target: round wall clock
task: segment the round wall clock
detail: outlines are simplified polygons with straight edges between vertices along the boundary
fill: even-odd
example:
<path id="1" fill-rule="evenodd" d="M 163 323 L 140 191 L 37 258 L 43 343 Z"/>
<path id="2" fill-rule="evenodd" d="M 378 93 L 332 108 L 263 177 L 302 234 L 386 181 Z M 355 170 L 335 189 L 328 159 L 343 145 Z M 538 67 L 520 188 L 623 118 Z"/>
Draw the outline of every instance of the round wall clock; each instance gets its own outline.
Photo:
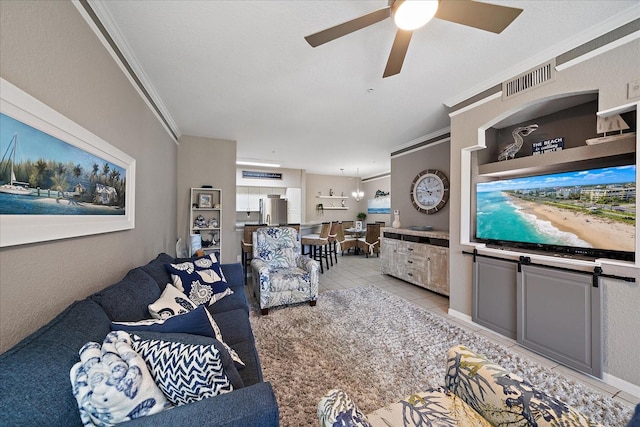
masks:
<path id="1" fill-rule="evenodd" d="M 441 210 L 447 202 L 449 197 L 449 182 L 447 177 L 442 171 L 433 169 L 428 169 L 419 173 L 412 182 L 410 191 L 412 203 L 417 210 L 426 214 L 432 214 Z"/>

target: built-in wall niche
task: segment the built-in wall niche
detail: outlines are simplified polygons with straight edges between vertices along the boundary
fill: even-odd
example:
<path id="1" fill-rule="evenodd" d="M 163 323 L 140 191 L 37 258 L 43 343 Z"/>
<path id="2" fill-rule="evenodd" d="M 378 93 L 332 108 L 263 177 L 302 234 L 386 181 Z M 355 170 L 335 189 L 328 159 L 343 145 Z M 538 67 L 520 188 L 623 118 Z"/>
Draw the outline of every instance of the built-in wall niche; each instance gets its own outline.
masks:
<path id="1" fill-rule="evenodd" d="M 598 102 L 595 94 L 587 94 L 547 101 L 525 109 L 498 123 L 486 131 L 486 149 L 478 151 L 476 155 L 479 176 L 489 179 L 524 176 L 549 172 L 560 172 L 591 168 L 623 165 L 635 162 L 636 143 L 633 137 L 623 140 L 594 145 L 587 145 L 586 140 L 602 136 L 597 133 L 597 112 Z M 499 155 L 504 148 L 514 142 L 514 132 L 519 128 L 535 124 L 539 127 L 523 138 L 523 145 L 513 159 L 498 161 Z M 561 151 L 533 155 L 533 144 L 557 139 L 562 138 L 563 147 Z M 628 132 L 635 131 L 637 119 L 636 110 L 619 113 L 630 128 Z"/>
<path id="2" fill-rule="evenodd" d="M 626 166 L 636 164 L 637 124 L 637 111 L 632 103 L 615 111 L 597 112 L 598 99 L 584 100 L 584 95 L 560 102 L 556 100 L 527 108 L 501 121 L 486 131 L 486 149 L 472 153 L 472 174 L 470 224 L 470 241 L 487 243 L 490 247 L 591 261 L 608 258 L 613 260 L 632 261 L 636 258 L 638 234 L 634 222 L 637 206 L 633 182 L 637 181 L 634 170 Z M 613 117 L 617 114 L 630 126 L 619 139 L 596 144 L 587 144 L 586 140 L 599 137 L 597 130 L 597 116 Z M 501 148 L 514 141 L 509 135 L 515 128 L 538 124 L 534 132 L 526 136 L 522 149 L 514 159 L 496 161 Z M 563 137 L 564 146 L 562 150 L 533 155 L 533 143 Z M 533 225 L 530 219 L 522 221 L 521 211 L 538 218 Z M 620 181 L 605 180 L 604 176 L 616 176 Z M 601 169 L 623 166 L 615 171 Z M 611 241 L 610 236 L 618 234 L 619 239 Z M 570 175 L 557 175 L 563 172 L 576 172 Z M 541 112 L 550 113 L 537 116 L 532 114 Z M 520 209 L 513 212 L 514 205 Z M 558 110 L 558 105 L 566 107 Z"/>
<path id="3" fill-rule="evenodd" d="M 538 124 L 538 129 L 524 138 L 522 149 L 516 154 L 516 158 L 524 157 L 532 155 L 532 143 L 559 137 L 564 137 L 564 149 L 587 145 L 584 140 L 596 137 L 597 106 L 597 99 L 593 96 L 589 96 L 590 101 L 564 109 L 541 115 L 535 115 L 544 111 L 541 107 L 531 110 L 527 118 L 526 110 L 495 125 L 486 132 L 487 149 L 480 152 L 478 156 L 479 165 L 498 161 L 498 157 L 502 149 L 514 141 L 513 132 L 516 128 L 534 124 Z M 584 99 L 587 97 L 581 96 L 575 101 Z M 556 109 L 547 105 L 545 109 Z"/>

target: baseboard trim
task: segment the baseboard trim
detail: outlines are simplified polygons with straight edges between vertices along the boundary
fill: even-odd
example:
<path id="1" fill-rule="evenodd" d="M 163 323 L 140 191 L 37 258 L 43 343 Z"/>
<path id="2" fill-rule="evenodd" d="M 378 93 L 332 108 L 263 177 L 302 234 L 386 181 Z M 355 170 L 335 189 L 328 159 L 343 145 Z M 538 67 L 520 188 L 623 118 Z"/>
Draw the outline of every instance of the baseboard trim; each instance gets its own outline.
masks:
<path id="1" fill-rule="evenodd" d="M 447 313 L 453 317 L 457 318 L 469 323 L 473 324 L 472 317 L 468 315 L 458 311 L 449 308 Z"/>
<path id="2" fill-rule="evenodd" d="M 634 384 L 614 376 L 603 371 L 603 375 L 601 381 L 616 388 L 634 396 L 640 398 L 640 386 Z M 451 316 L 468 323 L 476 327 L 480 327 L 483 329 L 487 329 L 477 324 L 472 321 L 472 317 L 461 312 L 449 308 L 447 313 Z"/>
<path id="3" fill-rule="evenodd" d="M 634 384 L 614 376 L 603 371 L 603 376 L 602 381 L 621 390 L 634 396 L 635 397 L 640 398 L 640 386 Z"/>

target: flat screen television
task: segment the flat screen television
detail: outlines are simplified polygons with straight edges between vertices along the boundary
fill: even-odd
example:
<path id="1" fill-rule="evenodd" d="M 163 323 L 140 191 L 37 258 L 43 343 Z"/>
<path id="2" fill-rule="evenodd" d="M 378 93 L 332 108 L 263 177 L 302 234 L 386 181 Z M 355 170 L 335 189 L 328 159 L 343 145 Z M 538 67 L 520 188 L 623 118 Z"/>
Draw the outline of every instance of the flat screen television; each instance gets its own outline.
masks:
<path id="1" fill-rule="evenodd" d="M 635 261 L 635 231 L 636 165 L 628 165 L 540 175 L 478 183 L 476 187 L 476 224 L 475 237 L 476 241 L 507 248 L 537 250 L 588 258 L 604 258 Z"/>

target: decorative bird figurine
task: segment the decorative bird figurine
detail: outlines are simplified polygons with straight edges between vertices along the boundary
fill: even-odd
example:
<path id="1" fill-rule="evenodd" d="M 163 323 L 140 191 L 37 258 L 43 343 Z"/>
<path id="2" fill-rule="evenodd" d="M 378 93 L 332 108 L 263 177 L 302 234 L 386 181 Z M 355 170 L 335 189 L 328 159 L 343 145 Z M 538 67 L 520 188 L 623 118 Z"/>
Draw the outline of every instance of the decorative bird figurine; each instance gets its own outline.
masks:
<path id="1" fill-rule="evenodd" d="M 500 153 L 498 157 L 498 161 L 513 159 L 520 150 L 522 148 L 524 139 L 522 138 L 529 135 L 539 128 L 537 124 L 533 124 L 525 127 L 518 127 L 513 130 L 512 135 L 514 139 L 514 142 L 506 146 Z"/>

